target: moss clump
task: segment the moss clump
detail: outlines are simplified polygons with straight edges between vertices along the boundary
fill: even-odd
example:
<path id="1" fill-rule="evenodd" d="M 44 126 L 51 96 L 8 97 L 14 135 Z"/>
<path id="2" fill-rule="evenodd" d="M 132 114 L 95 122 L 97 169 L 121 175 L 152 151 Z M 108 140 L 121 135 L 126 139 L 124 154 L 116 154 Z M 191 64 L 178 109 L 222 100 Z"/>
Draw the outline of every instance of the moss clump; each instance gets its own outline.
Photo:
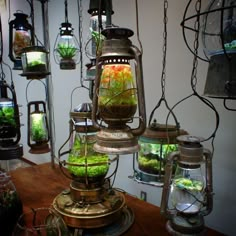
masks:
<path id="1" fill-rule="evenodd" d="M 174 182 L 175 186 L 179 188 L 179 189 L 183 189 L 183 190 L 185 189 L 191 191 L 202 191 L 203 187 L 203 183 L 201 181 L 189 179 L 187 178 L 185 178 L 181 177 L 183 178 L 178 178 L 174 180 Z"/>

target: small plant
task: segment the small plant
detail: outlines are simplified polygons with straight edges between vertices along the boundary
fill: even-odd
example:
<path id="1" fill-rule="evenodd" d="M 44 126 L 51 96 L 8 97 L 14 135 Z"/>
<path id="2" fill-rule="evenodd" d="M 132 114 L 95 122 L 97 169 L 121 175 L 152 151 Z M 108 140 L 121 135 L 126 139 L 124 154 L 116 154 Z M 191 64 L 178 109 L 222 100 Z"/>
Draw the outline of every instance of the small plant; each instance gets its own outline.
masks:
<path id="1" fill-rule="evenodd" d="M 44 124 L 44 118 L 43 114 L 41 114 L 42 115 L 37 117 L 39 118 L 32 120 L 31 129 L 31 136 L 33 141 L 38 142 L 46 141 L 47 139 L 47 131 Z M 40 114 L 36 114 L 39 115 L 40 115 Z"/>
<path id="2" fill-rule="evenodd" d="M 10 125 L 15 126 L 16 122 L 15 124 L 14 113 L 14 108 L 12 107 L 2 107 L 0 110 L 0 124 L 5 125 Z"/>
<path id="3" fill-rule="evenodd" d="M 59 54 L 61 58 L 65 59 L 69 59 L 73 58 L 76 54 L 77 48 L 70 44 L 60 43 L 59 45 L 58 43 L 57 51 Z"/>
<path id="4" fill-rule="evenodd" d="M 134 88 L 133 77 L 132 75 L 130 66 L 126 65 L 118 64 L 116 65 L 106 65 L 103 70 L 101 77 L 100 89 L 99 94 L 99 105 L 111 106 L 112 105 L 137 105 L 136 89 Z"/>

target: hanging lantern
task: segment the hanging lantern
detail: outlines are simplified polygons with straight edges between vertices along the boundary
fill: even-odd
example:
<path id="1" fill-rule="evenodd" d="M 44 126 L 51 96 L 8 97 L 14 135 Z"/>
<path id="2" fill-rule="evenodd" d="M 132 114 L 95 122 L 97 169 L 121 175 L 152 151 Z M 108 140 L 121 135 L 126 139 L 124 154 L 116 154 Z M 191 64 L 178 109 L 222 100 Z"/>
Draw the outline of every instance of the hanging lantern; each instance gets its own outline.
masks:
<path id="1" fill-rule="evenodd" d="M 205 232 L 204 223 L 204 216 L 208 215 L 211 212 L 213 203 L 212 196 L 212 155 L 210 151 L 203 148 L 204 147 L 200 144 L 201 139 L 197 137 L 186 135 L 184 135 L 177 138 L 180 143 L 179 146 L 179 151 L 170 153 L 168 159 L 166 166 L 166 170 L 161 203 L 161 213 L 165 215 L 169 219 L 167 223 L 167 230 L 172 235 L 201 235 Z M 174 161 L 176 159 L 177 165 L 174 176 L 172 172 Z M 204 169 L 205 173 L 202 173 Z"/>
<path id="2" fill-rule="evenodd" d="M 49 132 L 47 119 L 46 112 L 46 107 L 45 102 L 41 101 L 36 101 L 32 102 L 29 102 L 28 105 L 28 144 L 30 148 L 29 152 L 35 154 L 39 154 L 46 153 L 50 151 L 48 144 L 49 138 Z"/>
<path id="3" fill-rule="evenodd" d="M 9 55 L 10 59 L 14 62 L 14 66 L 13 69 L 20 70 L 22 69 L 21 57 L 22 49 L 31 45 L 33 40 L 33 27 L 28 23 L 27 19 L 27 15 L 23 13 L 18 12 L 14 14 L 15 18 L 15 19 L 9 22 Z"/>
<path id="4" fill-rule="evenodd" d="M 23 156 L 23 148 L 21 144 L 18 144 L 21 136 L 20 129 L 20 125 L 19 112 L 14 87 L 7 84 L 5 80 L 0 80 L 0 90 L 1 94 L 0 99 L 0 159 L 2 160 L 15 159 L 19 158 Z M 9 96 L 9 92 L 12 94 Z"/>
<path id="5" fill-rule="evenodd" d="M 165 166 L 167 161 L 167 157 L 170 152 L 177 151 L 178 145 L 177 136 L 187 134 L 187 132 L 178 128 L 178 127 L 174 125 L 170 125 L 158 124 L 154 118 L 154 121 L 145 131 L 139 138 L 140 150 L 137 154 L 136 158 L 138 165 L 138 169 L 136 169 L 134 164 L 134 180 L 141 183 L 153 185 L 162 187 L 165 173 Z M 175 165 L 173 171 L 173 173 L 175 169 Z"/>
<path id="6" fill-rule="evenodd" d="M 101 54 L 102 44 L 104 39 L 104 35 L 101 34 L 101 30 L 105 28 L 106 24 L 107 14 L 112 14 L 114 13 L 112 9 L 112 3 L 110 4 L 106 1 L 90 0 L 90 2 L 88 12 L 91 16 L 90 17 L 90 21 L 89 25 L 90 33 L 88 38 L 88 42 L 86 44 L 86 49 L 85 47 L 86 54 L 90 59 L 90 63 L 85 64 L 87 68 L 86 73 L 86 80 L 90 82 L 90 97 L 92 100 L 92 98 L 94 94 L 94 82 L 96 75 L 96 58 Z"/>
<path id="7" fill-rule="evenodd" d="M 203 16 L 202 27 L 202 37 L 204 49 L 205 53 L 209 59 L 209 64 L 206 82 L 204 91 L 204 95 L 215 98 L 219 98 L 236 99 L 236 70 L 235 66 L 236 60 L 236 2 L 233 0 L 224 0 L 226 1 L 215 0 L 210 3 L 207 8 Z"/>
<path id="8" fill-rule="evenodd" d="M 21 58 L 22 62 L 23 72 L 20 76 L 26 76 L 28 80 L 29 79 L 40 79 L 44 78 L 48 75 L 50 74 L 48 66 L 49 59 L 48 58 L 48 53 L 44 47 L 40 46 L 30 46 L 32 47 L 27 47 L 22 50 Z"/>
<path id="9" fill-rule="evenodd" d="M 60 31 L 60 32 L 57 36 L 54 47 L 54 56 L 56 63 L 60 64 L 60 69 L 66 69 L 64 70 L 71 69 L 75 69 L 77 64 L 79 60 L 79 52 L 80 52 L 79 48 L 79 44 L 77 39 L 74 35 L 73 31 L 72 24 L 68 22 L 67 3 L 67 1 L 65 1 L 65 22 L 61 24 Z"/>
<path id="10" fill-rule="evenodd" d="M 103 153 L 120 154 L 125 154 L 137 152 L 139 149 L 138 141 L 137 137 L 144 132 L 146 125 L 146 119 L 144 93 L 141 56 L 141 52 L 134 46 L 128 38 L 134 34 L 131 30 L 123 28 L 108 28 L 103 31 L 103 35 L 107 38 L 104 41 L 101 55 L 97 60 L 97 76 L 95 82 L 95 86 L 96 96 L 94 96 L 93 105 L 93 122 L 101 129 L 97 134 L 97 141 L 94 146 L 95 150 Z M 127 125 L 127 123 L 132 123 L 138 107 L 139 114 L 139 127 L 134 129 Z M 135 61 L 135 67 L 136 77 L 133 75 L 130 63 L 133 58 Z M 101 125 L 100 121 L 98 125 L 98 118 L 107 125 Z"/>
<path id="11" fill-rule="evenodd" d="M 59 151 L 59 161 L 61 169 L 65 176 L 71 179 L 70 189 L 61 193 L 54 199 L 53 206 L 58 213 L 62 216 L 68 226 L 72 228 L 81 228 L 84 234 L 91 234 L 95 230 L 101 234 L 108 233 L 112 227 L 112 235 L 116 230 L 120 231 L 128 228 L 132 225 L 134 217 L 125 204 L 125 199 L 122 193 L 113 189 L 110 183 L 110 178 L 116 174 L 118 163 L 118 157 L 96 152 L 93 148 L 96 138 L 97 129 L 93 124 L 91 118 L 91 104 L 87 103 L 82 103 L 70 113 L 71 118 L 70 123 L 70 135 Z M 69 151 L 63 151 L 64 147 L 69 141 Z M 67 160 L 63 160 L 64 154 L 69 154 Z M 119 222 L 125 219 L 125 224 L 121 225 Z M 112 163 L 117 165 L 109 171 L 112 164 Z"/>

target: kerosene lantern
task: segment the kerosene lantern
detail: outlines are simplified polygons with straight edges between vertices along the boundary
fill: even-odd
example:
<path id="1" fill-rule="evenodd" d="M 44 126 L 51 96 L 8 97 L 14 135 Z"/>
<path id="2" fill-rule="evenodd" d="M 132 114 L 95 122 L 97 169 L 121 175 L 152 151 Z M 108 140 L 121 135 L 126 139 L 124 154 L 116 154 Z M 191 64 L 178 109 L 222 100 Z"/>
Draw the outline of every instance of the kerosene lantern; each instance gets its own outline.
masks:
<path id="1" fill-rule="evenodd" d="M 223 1 L 219 0 L 215 0 L 210 2 L 205 11 L 203 15 L 202 26 L 202 38 L 204 49 L 206 55 L 209 60 L 209 64 L 206 82 L 204 91 L 204 95 L 215 98 L 234 99 L 236 98 L 236 66 L 235 68 L 236 60 L 236 0 L 227 0 Z"/>
<path id="2" fill-rule="evenodd" d="M 166 227 L 168 232 L 172 235 L 204 235 L 206 232 L 204 225 L 204 216 L 208 215 L 212 210 L 213 206 L 212 174 L 212 155 L 210 151 L 204 148 L 201 144 L 202 139 L 201 138 L 189 135 L 178 136 L 177 138 L 180 143 L 179 146 L 179 151 L 173 152 L 169 154 L 165 170 L 166 171 L 165 176 L 161 204 L 161 213 L 165 215 L 168 220 Z M 173 164 L 176 159 L 177 165 L 175 175 L 172 174 Z"/>
<path id="3" fill-rule="evenodd" d="M 60 69 L 68 70 L 75 69 L 76 65 L 79 61 L 79 51 L 80 53 L 79 47 L 79 43 L 73 32 L 74 28 L 73 30 L 72 24 L 68 22 L 67 0 L 65 2 L 65 22 L 61 23 L 60 31 L 58 35 L 57 36 L 54 47 L 54 56 L 56 63 L 60 64 Z"/>
<path id="4" fill-rule="evenodd" d="M 101 54 L 97 59 L 97 75 L 95 81 L 95 93 L 93 101 L 93 107 L 92 118 L 95 125 L 101 129 L 97 134 L 97 140 L 94 149 L 99 152 L 114 154 L 125 154 L 137 152 L 139 150 L 138 135 L 140 135 L 144 132 L 146 125 L 146 117 L 144 93 L 142 63 L 142 54 L 137 47 L 133 45 L 129 39 L 134 33 L 129 29 L 116 27 L 103 29 L 102 33 L 106 39 L 104 40 Z M 127 123 L 132 124 L 134 121 L 137 109 L 139 113 L 136 118 L 138 119 L 139 124 L 137 128 L 131 128 Z M 132 70 L 135 66 L 135 77 Z M 135 65 L 130 63 L 135 61 Z"/>
<path id="5" fill-rule="evenodd" d="M 53 206 L 58 213 L 62 216 L 67 225 L 75 235 L 77 231 L 85 235 L 102 234 L 119 235 L 124 232 L 132 225 L 134 218 L 132 211 L 126 206 L 124 194 L 112 188 L 110 180 L 115 175 L 118 165 L 118 155 L 110 156 L 94 151 L 93 146 L 96 140 L 96 136 L 97 128 L 93 126 L 91 119 L 91 109 L 92 107 L 90 103 L 82 103 L 70 113 L 70 135 L 59 151 L 59 164 L 63 173 L 67 178 L 71 179 L 71 183 L 69 189 L 65 190 L 56 197 L 53 202 Z M 69 150 L 65 151 L 63 149 L 69 141 Z M 62 157 L 68 153 L 68 158 Z"/>
<path id="6" fill-rule="evenodd" d="M 28 145 L 30 148 L 29 152 L 35 154 L 40 154 L 49 152 L 50 150 L 48 143 L 49 141 L 49 131 L 47 118 L 46 111 L 46 105 L 44 101 L 33 101 L 28 103 L 28 138 L 27 136 Z"/>
<path id="7" fill-rule="evenodd" d="M 28 79 L 40 79 L 44 78 L 51 73 L 49 71 L 49 67 L 48 62 L 49 64 L 48 53 L 44 46 L 38 46 L 34 45 L 36 46 L 25 47 L 27 48 L 22 49 L 21 59 L 22 63 L 23 72 L 19 75 L 24 76 Z"/>
<path id="8" fill-rule="evenodd" d="M 20 123 L 18 106 L 15 91 L 13 85 L 9 86 L 3 78 L 0 82 L 0 90 L 1 94 L 0 99 L 0 159 L 5 160 L 21 158 L 23 155 L 23 146 L 20 144 L 18 144 L 21 136 L 20 129 Z"/>
<path id="9" fill-rule="evenodd" d="M 164 177 L 165 173 L 165 167 L 167 160 L 168 154 L 178 149 L 178 145 L 177 136 L 187 134 L 186 130 L 179 129 L 178 125 L 170 125 L 160 124 L 154 119 L 152 123 L 146 129 L 144 133 L 139 137 L 140 151 L 135 154 L 135 159 L 133 164 L 134 170 L 134 180 L 140 183 L 156 186 L 163 186 Z M 173 174 L 175 169 L 175 164 L 173 168 Z M 136 165 L 136 160 L 137 162 L 137 168 Z"/>
<path id="10" fill-rule="evenodd" d="M 13 69 L 20 70 L 22 69 L 21 57 L 22 49 L 26 47 L 28 47 L 32 44 L 33 36 L 33 28 L 29 23 L 27 19 L 28 17 L 27 15 L 21 12 L 17 12 L 15 14 L 14 13 L 15 19 L 9 22 L 9 58 L 14 62 L 14 66 Z"/>

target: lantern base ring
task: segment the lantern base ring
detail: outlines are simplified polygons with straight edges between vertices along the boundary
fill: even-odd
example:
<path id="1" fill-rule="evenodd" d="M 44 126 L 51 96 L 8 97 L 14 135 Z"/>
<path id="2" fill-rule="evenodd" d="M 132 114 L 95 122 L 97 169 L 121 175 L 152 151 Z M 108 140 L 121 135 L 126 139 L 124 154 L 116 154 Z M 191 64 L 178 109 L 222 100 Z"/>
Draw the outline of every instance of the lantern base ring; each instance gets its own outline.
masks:
<path id="1" fill-rule="evenodd" d="M 125 130 L 119 129 L 102 129 L 101 131 L 97 132 L 97 140 L 95 144 L 94 145 L 94 150 L 101 153 L 118 154 L 129 154 L 133 153 L 138 152 L 140 148 L 137 137 L 133 136 L 133 135 L 130 129 L 123 129 Z"/>
<path id="2" fill-rule="evenodd" d="M 196 236 L 194 235 L 202 236 L 206 235 L 206 230 L 204 226 L 204 220 L 203 216 L 198 215 L 190 216 L 178 215 L 180 216 L 174 216 L 171 220 L 167 222 L 166 227 L 167 231 L 172 235 L 181 236 L 189 236 L 187 235 Z"/>

